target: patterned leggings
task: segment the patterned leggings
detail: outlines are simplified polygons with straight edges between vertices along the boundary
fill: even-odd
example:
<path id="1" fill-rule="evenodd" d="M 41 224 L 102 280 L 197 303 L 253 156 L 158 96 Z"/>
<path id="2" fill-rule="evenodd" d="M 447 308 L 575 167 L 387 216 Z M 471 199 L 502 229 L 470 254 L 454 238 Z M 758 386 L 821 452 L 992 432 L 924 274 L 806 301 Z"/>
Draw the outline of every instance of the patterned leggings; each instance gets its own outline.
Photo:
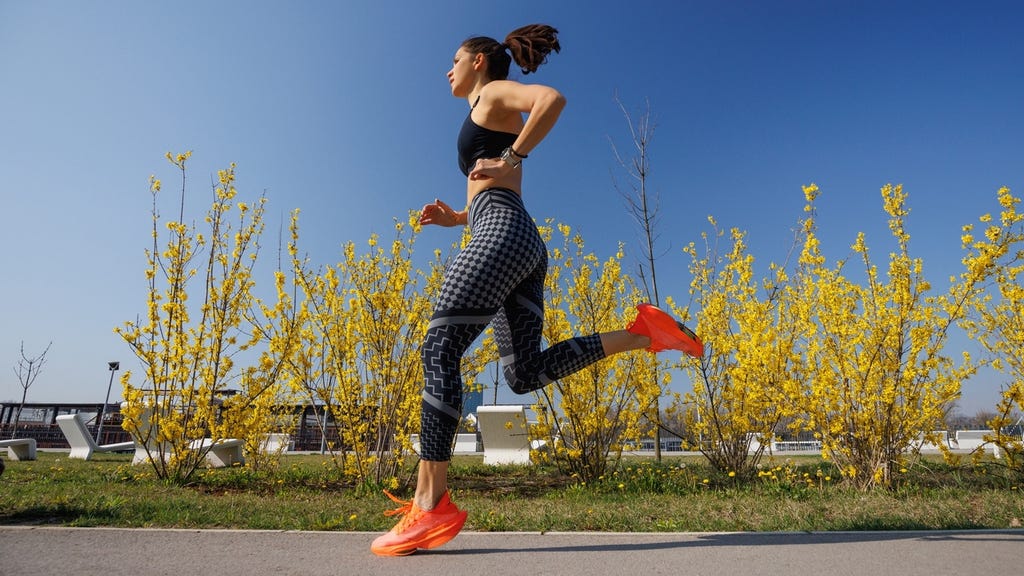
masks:
<path id="1" fill-rule="evenodd" d="M 429 461 L 447 461 L 451 459 L 452 444 L 461 415 L 463 385 L 460 372 L 461 357 L 488 324 L 492 322 L 504 376 L 510 388 L 519 395 L 534 391 L 555 380 L 573 373 L 603 358 L 604 352 L 598 334 L 562 341 L 544 350 L 540 350 L 544 313 L 544 283 L 547 270 L 546 248 L 519 195 L 506 189 L 489 189 L 478 194 L 471 203 L 468 219 L 473 238 L 447 270 L 437 305 L 425 337 L 422 353 L 425 379 L 420 432 L 422 459 Z"/>

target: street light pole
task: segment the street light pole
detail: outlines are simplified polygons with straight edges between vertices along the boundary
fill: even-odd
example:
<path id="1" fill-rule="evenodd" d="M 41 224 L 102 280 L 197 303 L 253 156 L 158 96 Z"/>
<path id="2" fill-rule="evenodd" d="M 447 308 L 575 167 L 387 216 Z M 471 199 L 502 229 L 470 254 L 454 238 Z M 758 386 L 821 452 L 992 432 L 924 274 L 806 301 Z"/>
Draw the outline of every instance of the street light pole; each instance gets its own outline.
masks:
<path id="1" fill-rule="evenodd" d="M 97 430 L 96 439 L 96 444 L 101 444 L 101 436 L 107 405 L 109 401 L 109 396 L 111 391 L 114 374 L 119 368 L 119 361 L 112 361 L 108 363 L 108 368 L 111 374 L 110 375 L 107 392 L 104 403 L 102 407 Z"/>

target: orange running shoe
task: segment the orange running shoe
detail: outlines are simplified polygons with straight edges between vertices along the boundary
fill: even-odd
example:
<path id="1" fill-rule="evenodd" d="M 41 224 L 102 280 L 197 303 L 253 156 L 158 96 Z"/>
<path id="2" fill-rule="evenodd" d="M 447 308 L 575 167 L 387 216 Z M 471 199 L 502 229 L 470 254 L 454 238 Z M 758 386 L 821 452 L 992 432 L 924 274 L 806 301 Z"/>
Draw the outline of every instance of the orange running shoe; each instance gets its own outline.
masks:
<path id="1" fill-rule="evenodd" d="M 440 546 L 453 539 L 461 530 L 467 517 L 467 512 L 458 509 L 451 501 L 447 490 L 433 510 L 425 511 L 412 502 L 400 500 L 385 490 L 386 495 L 401 506 L 384 514 L 388 516 L 403 515 L 398 524 L 387 533 L 375 539 L 371 546 L 371 552 L 381 556 L 403 556 L 411 554 L 418 549 L 428 549 Z"/>
<path id="2" fill-rule="evenodd" d="M 666 312 L 651 304 L 645 303 L 637 306 L 638 312 L 637 318 L 626 328 L 629 333 L 650 337 L 651 345 L 646 349 L 652 352 L 657 352 L 669 349 L 678 350 L 694 357 L 701 357 L 703 353 L 703 344 L 699 337 L 693 332 Z"/>

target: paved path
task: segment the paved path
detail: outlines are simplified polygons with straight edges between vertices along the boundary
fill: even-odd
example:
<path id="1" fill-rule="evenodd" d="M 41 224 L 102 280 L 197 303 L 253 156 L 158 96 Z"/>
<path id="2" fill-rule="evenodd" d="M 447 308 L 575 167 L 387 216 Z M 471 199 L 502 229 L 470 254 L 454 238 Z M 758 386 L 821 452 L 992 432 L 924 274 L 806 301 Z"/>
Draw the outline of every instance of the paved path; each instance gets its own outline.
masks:
<path id="1" fill-rule="evenodd" d="M 1024 563 L 1024 530 L 903 532 L 608 534 L 604 533 L 464 533 L 444 547 L 403 558 L 379 558 L 368 552 L 373 533 L 206 530 L 173 530 L 0 527 L 0 576 L 94 575 L 113 576 L 199 575 L 214 574 L 221 576 L 410 575 L 481 576 L 520 575 L 596 576 L 608 574 L 637 575 L 811 575 L 930 576 L 950 574 L 1020 574 Z"/>

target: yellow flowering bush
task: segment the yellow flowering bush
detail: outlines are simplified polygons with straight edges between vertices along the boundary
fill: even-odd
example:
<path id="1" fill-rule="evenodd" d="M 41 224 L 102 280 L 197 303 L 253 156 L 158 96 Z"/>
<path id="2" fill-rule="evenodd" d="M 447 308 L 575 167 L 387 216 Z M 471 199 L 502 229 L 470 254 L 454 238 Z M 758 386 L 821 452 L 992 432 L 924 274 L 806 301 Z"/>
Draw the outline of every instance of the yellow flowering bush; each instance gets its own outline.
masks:
<path id="1" fill-rule="evenodd" d="M 177 219 L 161 225 L 157 201 L 162 182 L 152 176 L 150 190 L 153 198 L 151 248 L 146 250 L 147 312 L 143 319 L 128 322 L 116 329 L 143 365 L 142 385 L 135 384 L 135 375 L 129 370 L 122 377 L 125 402 L 123 427 L 146 449 L 157 476 L 185 482 L 204 461 L 211 445 L 197 446 L 196 439 L 242 438 L 252 446 L 264 431 L 264 418 L 277 402 L 279 361 L 270 356 L 262 357 L 255 368 L 238 368 L 234 363 L 263 340 L 260 332 L 251 329 L 258 300 L 253 295 L 253 272 L 263 227 L 264 197 L 251 205 L 237 200 L 234 166 L 219 171 L 212 204 L 204 220 L 206 232 L 185 222 L 185 174 L 191 152 L 166 156 L 181 174 L 181 197 Z M 161 227 L 167 231 L 166 243 L 160 247 Z M 229 386 L 238 386 L 233 397 L 225 394 Z"/>
<path id="2" fill-rule="evenodd" d="M 296 308 L 296 327 L 300 340 L 286 370 L 291 388 L 308 402 L 324 407 L 337 428 L 339 442 L 326 445 L 338 466 L 351 478 L 377 485 L 395 486 L 410 479 L 411 434 L 419 432 L 422 384 L 421 344 L 446 267 L 437 250 L 427 272 L 414 269 L 412 259 L 418 227 L 418 213 L 410 213 L 406 221 L 395 221 L 395 237 L 385 245 L 376 234 L 369 238 L 366 252 L 360 254 L 352 241 L 343 245 L 343 261 L 320 272 L 312 270 L 305 258 L 298 256 L 297 212 L 293 217 L 289 252 L 301 302 Z M 464 385 L 471 389 L 476 386 L 475 377 L 483 367 L 479 352 L 467 354 L 463 364 Z"/>
<path id="3" fill-rule="evenodd" d="M 705 343 L 705 356 L 669 364 L 645 352 L 615 355 L 535 393 L 537 424 L 529 433 L 548 442 L 538 454 L 585 483 L 601 480 L 618 463 L 624 446 L 651 431 L 650 410 L 671 378 L 670 366 L 683 371 L 694 383 L 693 392 L 675 397 L 688 440 L 728 479 L 780 476 L 759 466 L 765 445 L 785 427 L 814 434 L 838 475 L 856 487 L 890 486 L 907 467 L 906 452 L 934 430 L 979 364 L 964 351 L 957 362 L 947 350 L 950 328 L 959 324 L 986 349 L 991 366 L 1009 375 L 988 440 L 1000 447 L 1011 470 L 1024 467 L 1022 439 L 1004 433 L 1024 404 L 1023 317 L 1024 226 L 1018 199 L 1005 188 L 998 191 L 999 216 L 982 215 L 980 234 L 972 224 L 963 227 L 964 269 L 943 293 L 934 290 L 924 274 L 923 261 L 910 255 L 907 197 L 901 186 L 887 185 L 880 191 L 894 246 L 884 272 L 874 263 L 865 234 L 857 234 L 849 257 L 829 265 L 822 253 L 816 219 L 817 186 L 804 187 L 806 206 L 794 244 L 795 266 L 773 264 L 759 277 L 742 230 L 721 231 L 713 219 L 702 249 L 688 244 L 691 304 L 698 310 L 696 328 Z M 348 241 L 337 265 L 316 269 L 299 251 L 298 212 L 292 213 L 287 269 L 274 271 L 275 302 L 267 305 L 253 294 L 265 200 L 239 202 L 233 165 L 219 172 L 212 203 L 201 225 L 187 224 L 184 206 L 187 153 L 166 156 L 181 174 L 181 198 L 176 219 L 162 222 L 157 204 L 162 182 L 152 177 L 152 244 L 146 251 L 147 310 L 144 317 L 115 329 L 142 363 L 143 374 L 124 373 L 124 428 L 147 449 L 155 476 L 183 482 L 193 475 L 209 451 L 194 440 L 242 438 L 252 467 L 273 466 L 277 458 L 263 450 L 269 433 L 288 433 L 296 421 L 290 407 L 300 400 L 317 406 L 323 432 L 332 419 L 338 437 L 327 444 L 336 465 L 350 478 L 394 488 L 411 479 L 411 434 L 418 432 L 422 390 L 421 343 L 448 260 L 436 249 L 425 272 L 412 266 L 419 214 L 396 222 L 390 243 L 371 235 L 364 253 Z M 586 251 L 581 234 L 549 221 L 540 227 L 550 253 L 544 338 L 549 344 L 575 336 L 623 329 L 642 293 L 622 268 L 623 250 L 604 260 Z M 478 391 L 485 366 L 497 356 L 490 330 L 463 361 L 466 389 Z M 805 475 L 785 482 L 821 486 L 832 479 Z M 667 298 L 667 306 L 684 321 L 691 320 L 690 310 Z M 452 245 L 450 255 L 469 240 L 468 230 Z"/>
<path id="4" fill-rule="evenodd" d="M 292 224 L 292 240 L 289 246 L 295 276 L 301 292 L 301 345 L 292 359 L 288 379 L 294 389 L 311 403 L 324 406 L 336 426 L 340 442 L 327 445 L 339 466 L 352 477 L 381 483 L 400 474 L 403 463 L 402 440 L 414 430 L 417 409 L 419 376 L 418 342 L 430 310 L 425 298 L 414 293 L 416 280 L 410 259 L 414 238 L 403 223 L 396 224 L 396 236 L 389 246 L 381 245 L 376 234 L 368 240 L 368 253 L 358 254 L 354 242 L 344 244 L 342 261 L 320 273 L 310 270 L 306 261 L 298 256 L 296 214 Z M 396 441 L 398 450 L 391 449 Z"/>
<path id="5" fill-rule="evenodd" d="M 654 360 L 649 353 L 640 351 L 617 355 L 594 364 L 572 375 L 560 379 L 536 393 L 538 422 L 532 433 L 548 440 L 546 454 L 562 469 L 588 481 L 601 477 L 610 465 L 618 461 L 625 442 L 639 436 L 645 423 L 644 413 L 658 395 L 660 388 L 654 376 Z M 578 335 L 586 335 L 623 329 L 633 315 L 627 308 L 639 301 L 639 292 L 621 268 L 622 250 L 602 262 L 595 254 L 585 252 L 583 237 L 564 224 L 553 228 L 549 223 L 541 227 L 542 236 L 550 243 L 556 228 L 561 239 L 561 245 L 549 249 L 551 263 L 547 280 L 547 300 L 544 333 L 547 343 L 554 343 Z"/>
<path id="6" fill-rule="evenodd" d="M 753 256 L 748 253 L 745 233 L 733 228 L 728 235 L 731 245 L 723 255 L 718 242 L 725 237 L 713 218 L 709 218 L 714 234 L 703 233 L 704 249 L 701 253 L 693 243 L 683 249 L 691 258 L 691 293 L 699 310 L 696 331 L 705 343 L 705 355 L 697 360 L 683 358 L 680 366 L 694 381 L 694 391 L 677 398 L 670 410 L 682 413 L 689 442 L 705 455 L 716 470 L 737 472 L 744 477 L 752 476 L 767 444 L 782 421 L 794 415 L 795 406 L 792 400 L 797 394 L 807 368 L 797 343 L 807 330 L 807 315 L 791 284 L 784 265 L 769 265 L 770 276 L 756 279 Z M 673 304 L 674 313 L 684 318 L 689 314 Z M 759 447 L 751 451 L 752 441 L 759 440 Z"/>
<path id="7" fill-rule="evenodd" d="M 950 327 L 963 317 L 964 305 L 977 290 L 978 276 L 954 284 L 947 293 L 932 295 L 931 284 L 924 278 L 922 259 L 911 257 L 905 221 L 909 212 L 903 187 L 887 185 L 880 191 L 896 248 L 890 253 L 888 267 L 883 275 L 872 261 L 864 233 L 858 234 L 852 247 L 854 261 L 860 263 L 860 270 L 850 270 L 852 262 L 844 260 L 829 268 L 820 251 L 814 223 L 817 186 L 805 187 L 808 218 L 797 283 L 801 297 L 807 300 L 814 328 L 803 342 L 809 370 L 801 395 L 804 426 L 822 441 L 823 455 L 833 461 L 847 481 L 861 489 L 891 484 L 907 452 L 925 431 L 927 436 L 941 424 L 945 410 L 959 396 L 960 383 L 976 371 L 976 365 L 965 351 L 959 365 L 945 353 Z"/>
<path id="8" fill-rule="evenodd" d="M 997 221 L 988 213 L 979 219 L 985 230 L 976 238 L 974 225 L 966 225 L 963 230 L 962 243 L 967 253 L 963 259 L 962 282 L 967 283 L 974 279 L 991 278 L 985 289 L 968 300 L 969 313 L 960 322 L 969 335 L 988 352 L 991 366 L 1008 377 L 1009 381 L 1003 389 L 996 410 L 995 416 L 987 425 L 995 432 L 984 439 L 999 447 L 1009 468 L 1019 473 L 1024 472 L 1024 448 L 1020 434 L 1006 434 L 1006 428 L 1015 423 L 1015 418 L 1024 408 L 1024 325 L 1021 321 L 1024 316 L 1024 247 L 1024 215 L 1017 211 L 1021 199 L 1012 195 L 1011 190 L 1003 186 L 997 195 L 1000 211 Z"/>

